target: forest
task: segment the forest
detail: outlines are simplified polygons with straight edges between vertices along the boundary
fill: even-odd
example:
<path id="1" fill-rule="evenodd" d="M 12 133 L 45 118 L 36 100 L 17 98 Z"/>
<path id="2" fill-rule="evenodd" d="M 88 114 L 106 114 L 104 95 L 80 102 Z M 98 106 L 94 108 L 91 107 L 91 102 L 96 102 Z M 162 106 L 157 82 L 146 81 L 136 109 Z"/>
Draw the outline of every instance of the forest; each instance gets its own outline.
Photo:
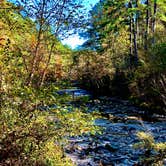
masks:
<path id="1" fill-rule="evenodd" d="M 89 10 L 85 9 L 88 1 L 72 0 L 0 0 L 0 166 L 162 166 L 166 165 L 166 0 L 100 0 Z M 74 49 L 61 42 L 75 34 L 86 41 Z"/>

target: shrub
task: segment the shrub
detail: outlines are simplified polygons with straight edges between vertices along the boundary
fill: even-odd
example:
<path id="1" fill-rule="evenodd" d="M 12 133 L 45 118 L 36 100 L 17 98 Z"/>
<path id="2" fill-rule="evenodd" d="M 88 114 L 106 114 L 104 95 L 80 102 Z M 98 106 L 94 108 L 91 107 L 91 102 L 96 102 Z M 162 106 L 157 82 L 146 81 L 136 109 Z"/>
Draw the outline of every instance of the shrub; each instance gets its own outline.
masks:
<path id="1" fill-rule="evenodd" d="M 140 141 L 140 142 L 135 144 L 134 146 L 135 148 L 144 150 L 144 155 L 142 156 L 145 156 L 141 158 L 141 164 L 144 165 L 161 166 L 163 165 L 163 160 L 166 156 L 166 142 L 162 142 L 156 143 L 154 139 L 151 134 L 146 133 L 142 132 L 138 132 L 137 135 Z"/>

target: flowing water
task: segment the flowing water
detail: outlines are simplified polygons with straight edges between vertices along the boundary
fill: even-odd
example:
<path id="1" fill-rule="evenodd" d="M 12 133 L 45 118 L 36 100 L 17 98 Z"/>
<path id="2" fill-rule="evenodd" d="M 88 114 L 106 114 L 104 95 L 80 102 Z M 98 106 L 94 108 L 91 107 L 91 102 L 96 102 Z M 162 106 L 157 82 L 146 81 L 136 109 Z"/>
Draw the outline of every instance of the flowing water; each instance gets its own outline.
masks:
<path id="1" fill-rule="evenodd" d="M 102 134 L 90 135 L 86 135 L 74 137 L 70 137 L 69 140 L 70 144 L 66 148 L 66 155 L 71 158 L 74 163 L 78 166 L 132 166 L 136 165 L 144 154 L 144 150 L 134 148 L 133 145 L 139 141 L 137 135 L 136 137 L 137 132 L 143 131 L 152 135 L 156 142 L 166 142 L 166 124 L 165 117 L 154 115 L 150 117 L 149 115 L 145 114 L 147 110 L 142 110 L 142 109 L 132 105 L 130 102 L 122 100 L 115 98 L 104 97 L 100 97 L 96 99 L 93 99 L 89 92 L 79 89 L 72 89 L 68 90 L 63 90 L 58 92 L 60 95 L 65 94 L 72 95 L 74 101 L 77 97 L 84 96 L 89 96 L 90 100 L 86 105 L 90 113 L 94 110 L 99 110 L 102 116 L 102 117 L 94 121 L 94 125 L 99 126 L 103 129 Z M 79 104 L 73 101 L 77 107 Z"/>

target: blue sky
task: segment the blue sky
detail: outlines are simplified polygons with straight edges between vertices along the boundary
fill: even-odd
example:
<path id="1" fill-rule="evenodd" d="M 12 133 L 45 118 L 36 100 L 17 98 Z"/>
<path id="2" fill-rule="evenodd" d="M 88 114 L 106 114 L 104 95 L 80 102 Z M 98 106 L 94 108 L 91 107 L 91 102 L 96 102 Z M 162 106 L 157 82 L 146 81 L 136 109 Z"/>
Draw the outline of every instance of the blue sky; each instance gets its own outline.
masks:
<path id="1" fill-rule="evenodd" d="M 83 3 L 88 10 L 89 10 L 98 2 L 100 1 L 98 0 L 83 0 Z"/>
<path id="2" fill-rule="evenodd" d="M 71 47 L 73 49 L 80 45 L 82 45 L 85 41 L 85 39 L 81 38 L 80 37 L 78 34 L 76 34 L 69 36 L 69 37 L 62 41 L 62 43 L 67 45 Z M 87 10 L 87 12 L 92 9 L 93 6 L 98 2 L 100 1 L 98 0 L 83 0 L 83 5 L 85 5 L 85 7 Z"/>

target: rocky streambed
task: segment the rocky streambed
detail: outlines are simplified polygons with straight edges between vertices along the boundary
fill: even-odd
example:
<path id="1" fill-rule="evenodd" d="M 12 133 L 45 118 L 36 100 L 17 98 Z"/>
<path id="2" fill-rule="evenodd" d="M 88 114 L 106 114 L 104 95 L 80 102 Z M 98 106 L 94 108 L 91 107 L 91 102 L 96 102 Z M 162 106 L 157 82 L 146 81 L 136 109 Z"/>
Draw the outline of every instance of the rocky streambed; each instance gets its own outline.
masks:
<path id="1" fill-rule="evenodd" d="M 102 117 L 94 121 L 94 125 L 99 126 L 103 129 L 102 134 L 91 135 L 89 134 L 81 136 L 73 137 L 69 137 L 69 144 L 66 148 L 66 155 L 78 166 L 136 166 L 139 162 L 141 157 L 144 157 L 144 150 L 134 148 L 133 145 L 139 141 L 137 135 L 136 137 L 137 132 L 143 131 L 151 134 L 154 138 L 156 142 L 166 142 L 166 121 L 165 117 L 156 115 L 150 116 L 146 114 L 146 110 L 142 110 L 142 109 L 134 106 L 127 101 L 116 99 L 118 98 L 100 97 L 101 98 L 91 100 L 87 102 L 86 106 L 89 112 L 91 112 L 98 109 L 102 116 Z M 76 107 L 80 105 L 80 103 L 75 103 Z M 84 93 L 82 95 L 87 95 L 85 91 L 81 91 Z M 80 96 L 82 93 L 74 93 Z M 164 164 L 166 165 L 166 161 Z"/>

